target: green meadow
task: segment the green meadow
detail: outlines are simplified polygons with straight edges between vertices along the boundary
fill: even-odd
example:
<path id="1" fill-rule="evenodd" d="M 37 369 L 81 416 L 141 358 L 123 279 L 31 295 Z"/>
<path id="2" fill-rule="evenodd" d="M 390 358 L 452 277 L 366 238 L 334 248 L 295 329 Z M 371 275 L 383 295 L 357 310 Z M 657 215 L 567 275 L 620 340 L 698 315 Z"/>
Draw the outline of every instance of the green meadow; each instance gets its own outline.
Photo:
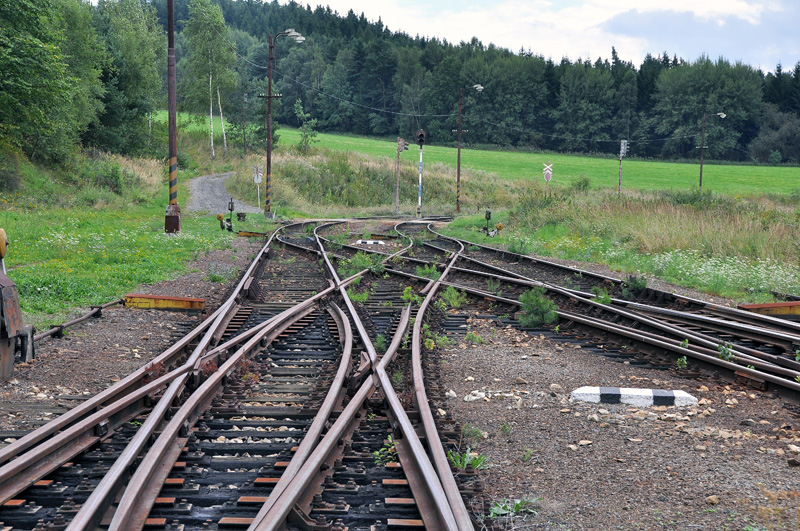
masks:
<path id="1" fill-rule="evenodd" d="M 554 164 L 551 185 L 569 185 L 580 179 L 588 178 L 593 187 L 617 189 L 619 181 L 619 159 L 612 157 L 599 156 L 595 157 L 544 152 L 508 151 L 462 148 L 462 171 L 468 170 L 491 173 L 501 180 L 543 182 L 543 163 Z M 703 189 L 722 194 L 741 196 L 757 195 L 766 193 L 787 194 L 800 191 L 800 166 L 737 165 L 706 160 L 703 169 Z M 623 173 L 622 188 L 633 190 L 656 190 L 689 189 L 699 186 L 699 162 L 679 162 L 649 161 L 625 158 L 622 163 Z M 380 139 L 323 133 L 319 133 L 314 147 L 356 153 L 378 158 L 388 157 L 392 159 L 396 158 L 396 141 L 392 139 Z M 439 163 L 456 166 L 457 150 L 453 147 L 426 145 L 423 149 L 424 166 Z M 277 132 L 280 138 L 276 149 L 284 149 L 300 142 L 300 131 L 281 125 Z M 179 121 L 179 130 L 208 133 L 208 121 L 189 120 L 184 114 Z M 412 144 L 401 155 L 402 160 L 416 163 L 419 158 L 419 146 Z M 221 126 L 218 116 L 215 120 L 215 146 L 221 146 Z M 164 120 L 165 112 L 156 118 Z"/>
<path id="2" fill-rule="evenodd" d="M 445 231 L 456 236 L 525 253 L 606 264 L 620 274 L 639 273 L 741 300 L 772 300 L 771 290 L 800 294 L 800 168 L 706 164 L 702 194 L 696 188 L 699 164 L 624 160 L 623 194 L 616 194 L 619 162 L 610 158 L 516 151 L 462 150 L 462 212 Z M 194 257 L 207 250 L 231 248 L 232 233 L 222 232 L 213 216 L 184 213 L 182 236 L 169 238 L 162 233 L 168 183 L 165 161 L 102 155 L 77 161 L 57 172 L 25 163 L 17 189 L 0 193 L 0 222 L 11 242 L 6 263 L 11 277 L 18 284 L 26 319 L 41 326 L 64 321 L 71 310 L 116 299 L 139 286 L 183 274 Z M 300 131 L 281 126 L 273 160 L 274 208 L 284 217 L 387 215 L 394 213 L 395 141 L 320 133 L 309 155 L 297 153 Z M 255 205 L 256 191 L 251 179 L 251 165 L 264 165 L 264 150 L 251 151 L 244 157 L 235 141 L 227 158 L 222 156 L 220 119 L 216 122 L 217 160 L 210 159 L 206 120 L 190 120 L 183 114 L 179 120 L 179 148 L 186 166 L 179 170 L 179 203 L 187 204 L 187 181 L 198 175 L 234 170 L 238 174 L 227 183 L 232 194 Z M 455 214 L 455 147 L 425 146 L 424 214 Z M 401 214 L 414 216 L 419 148 L 414 145 L 401 155 Z M 484 207 L 493 207 L 492 225 L 501 221 L 505 227 L 494 239 L 482 234 Z M 271 229 L 261 216 L 249 216 L 245 229 L 263 231 Z M 542 163 L 549 160 L 555 172 L 548 189 L 542 179 Z"/>

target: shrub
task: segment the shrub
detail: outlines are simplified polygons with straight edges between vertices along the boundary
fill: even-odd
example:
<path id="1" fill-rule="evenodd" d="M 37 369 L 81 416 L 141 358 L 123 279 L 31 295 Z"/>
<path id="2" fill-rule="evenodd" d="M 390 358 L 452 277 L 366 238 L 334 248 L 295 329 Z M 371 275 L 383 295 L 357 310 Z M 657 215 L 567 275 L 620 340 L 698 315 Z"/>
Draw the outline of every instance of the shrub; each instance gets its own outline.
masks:
<path id="1" fill-rule="evenodd" d="M 468 447 L 464 453 L 452 450 L 448 450 L 447 455 L 449 461 L 457 470 L 465 470 L 470 464 L 475 469 L 487 469 L 486 456 L 481 454 L 473 455 L 471 449 Z"/>
<path id="2" fill-rule="evenodd" d="M 380 255 L 373 255 L 360 251 L 350 259 L 346 259 L 341 261 L 338 266 L 338 272 L 341 277 L 346 278 L 366 269 L 375 274 L 380 274 L 384 272 L 385 268 L 381 262 L 384 256 Z"/>
<path id="3" fill-rule="evenodd" d="M 642 294 L 647 287 L 647 279 L 641 276 L 635 275 L 629 275 L 622 284 L 621 293 L 624 298 L 628 300 L 635 300 Z"/>
<path id="4" fill-rule="evenodd" d="M 592 291 L 595 295 L 595 301 L 601 304 L 607 305 L 611 303 L 611 298 L 606 289 L 600 286 L 593 286 Z"/>
<path id="5" fill-rule="evenodd" d="M 574 192 L 583 192 L 589 190 L 591 187 L 591 180 L 586 175 L 582 175 L 574 181 L 569 185 L 569 189 Z"/>
<path id="6" fill-rule="evenodd" d="M 446 303 L 448 307 L 453 308 L 458 308 L 467 302 L 467 294 L 451 286 L 449 286 L 441 292 L 440 296 L 442 300 Z"/>
<path id="7" fill-rule="evenodd" d="M 557 305 L 545 297 L 545 288 L 541 287 L 535 287 L 520 296 L 522 315 L 519 320 L 524 327 L 537 327 L 558 321 Z"/>
<path id="8" fill-rule="evenodd" d="M 441 273 L 437 269 L 435 265 L 431 264 L 425 266 L 416 266 L 416 273 L 418 276 L 428 278 L 434 281 L 440 279 Z"/>
<path id="9" fill-rule="evenodd" d="M 376 351 L 379 356 L 385 354 L 387 348 L 386 341 L 384 334 L 378 334 L 376 338 L 374 346 Z"/>

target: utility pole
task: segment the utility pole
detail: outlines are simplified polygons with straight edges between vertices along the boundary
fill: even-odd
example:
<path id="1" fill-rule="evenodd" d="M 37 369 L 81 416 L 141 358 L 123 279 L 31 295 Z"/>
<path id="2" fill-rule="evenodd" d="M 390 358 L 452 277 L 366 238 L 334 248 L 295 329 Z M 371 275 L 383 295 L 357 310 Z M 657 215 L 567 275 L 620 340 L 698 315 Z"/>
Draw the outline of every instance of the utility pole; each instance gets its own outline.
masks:
<path id="1" fill-rule="evenodd" d="M 181 229 L 181 213 L 177 198 L 177 132 L 176 117 L 177 113 L 176 106 L 176 77 L 175 70 L 176 64 L 174 44 L 174 19 L 173 0 L 167 0 L 168 22 L 168 110 L 169 148 L 169 203 L 166 209 L 165 218 L 165 233 L 179 233 Z"/>
<path id="2" fill-rule="evenodd" d="M 418 143 L 420 147 L 419 170 L 418 200 L 417 214 L 417 218 L 422 218 L 422 187 L 423 165 L 423 145 L 425 141 L 425 131 L 421 129 L 415 133 Z"/>
<path id="3" fill-rule="evenodd" d="M 461 145 L 462 123 L 463 90 L 463 88 L 459 88 L 458 118 L 457 156 L 457 183 L 456 206 L 457 213 L 460 213 L 461 177 L 460 167 L 461 165 Z"/>
<path id="4" fill-rule="evenodd" d="M 274 217 L 271 211 L 271 176 L 272 132 L 272 99 L 281 97 L 280 94 L 272 94 L 272 65 L 275 58 L 275 43 L 278 37 L 284 36 L 288 36 L 296 42 L 301 43 L 306 39 L 301 34 L 293 29 L 288 29 L 273 36 L 268 36 L 268 81 L 267 94 L 262 97 L 267 97 L 267 150 L 265 204 L 265 217 L 270 218 Z"/>
<path id="5" fill-rule="evenodd" d="M 246 115 L 247 93 L 243 92 L 242 118 L 243 134 L 243 138 L 244 156 L 247 157 L 246 129 L 246 123 L 247 125 Z"/>
<path id="6" fill-rule="evenodd" d="M 704 155 L 705 141 L 705 132 L 707 120 L 707 115 L 705 112 L 703 116 L 702 127 L 701 141 L 700 152 L 700 164 L 699 187 L 700 191 L 702 191 L 702 184 Z M 721 112 L 714 114 L 722 119 L 726 118 L 726 114 Z"/>
<path id="7" fill-rule="evenodd" d="M 456 206 L 457 213 L 460 213 L 461 178 L 461 173 L 460 169 L 461 163 L 461 144 L 462 124 L 463 88 L 459 88 L 458 116 L 457 143 L 457 189 Z M 484 88 L 481 84 L 477 84 L 470 87 L 480 93 Z M 469 130 L 463 130 L 463 132 L 469 132 Z"/>
<path id="8" fill-rule="evenodd" d="M 409 149 L 409 143 L 399 136 L 397 139 L 397 149 L 396 172 L 395 202 L 395 211 L 396 215 L 400 215 L 399 204 L 399 198 L 400 176 L 400 155 L 402 151 Z"/>
<path id="9" fill-rule="evenodd" d="M 271 211 L 271 169 L 272 139 L 272 97 L 280 97 L 280 95 L 273 96 L 272 91 L 272 63 L 274 59 L 274 40 L 272 36 L 268 36 L 268 79 L 267 106 L 267 148 L 266 171 L 265 198 L 265 217 L 270 218 L 274 217 Z"/>

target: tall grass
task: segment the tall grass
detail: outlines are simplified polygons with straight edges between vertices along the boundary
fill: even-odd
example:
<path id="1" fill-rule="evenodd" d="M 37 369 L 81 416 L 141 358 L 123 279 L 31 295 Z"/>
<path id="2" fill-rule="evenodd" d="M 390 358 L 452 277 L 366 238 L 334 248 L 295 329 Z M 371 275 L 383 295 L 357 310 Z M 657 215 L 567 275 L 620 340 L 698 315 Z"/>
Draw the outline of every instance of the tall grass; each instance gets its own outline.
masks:
<path id="1" fill-rule="evenodd" d="M 294 211 L 303 211 L 319 215 L 393 214 L 396 182 L 395 161 L 389 157 L 377 158 L 346 152 L 341 152 L 316 148 L 311 156 L 303 157 L 291 149 L 284 148 L 273 152 L 273 174 L 272 178 L 273 204 Z M 522 183 L 504 182 L 489 173 L 462 171 L 462 210 L 476 211 L 487 206 L 511 207 Z M 447 165 L 438 163 L 424 167 L 423 174 L 423 213 L 439 213 L 452 212 L 455 205 L 455 169 Z M 402 212 L 408 214 L 416 212 L 418 184 L 418 166 L 410 161 L 402 161 L 400 173 L 400 204 Z M 252 180 L 252 166 L 264 163 L 261 156 L 251 155 L 233 178 L 228 181 L 228 187 L 236 196 L 254 204 L 257 199 L 256 187 Z"/>
<path id="2" fill-rule="evenodd" d="M 604 263 L 623 272 L 643 272 L 683 285 L 695 287 L 715 294 L 758 301 L 771 299 L 770 292 L 800 293 L 800 203 L 763 196 L 752 198 L 735 198 L 711 193 L 662 191 L 650 192 L 626 192 L 619 196 L 612 191 L 557 188 L 549 194 L 539 187 L 522 194 L 515 208 L 496 217 L 510 228 L 492 243 L 502 243 L 517 252 Z M 486 240 L 474 230 L 484 224 L 481 218 L 457 221 L 454 233 Z"/>

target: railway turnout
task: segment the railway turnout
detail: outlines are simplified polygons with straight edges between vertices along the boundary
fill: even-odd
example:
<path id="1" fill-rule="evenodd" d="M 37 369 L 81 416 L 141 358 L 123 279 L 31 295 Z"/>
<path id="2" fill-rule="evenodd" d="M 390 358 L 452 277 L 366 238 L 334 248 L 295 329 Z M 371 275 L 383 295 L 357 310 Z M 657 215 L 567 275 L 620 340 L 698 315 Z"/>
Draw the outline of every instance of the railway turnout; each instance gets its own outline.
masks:
<path id="1" fill-rule="evenodd" d="M 363 221 L 310 221 L 283 226 L 267 240 L 226 301 L 205 320 L 148 364 L 61 416 L 0 449 L 0 530 L 115 530 L 300 529 L 318 531 L 402 529 L 467 530 L 481 526 L 470 499 L 482 489 L 471 466 L 460 468 L 447 454 L 460 451 L 460 426 L 438 407 L 445 397 L 429 354 L 440 343 L 463 337 L 468 315 L 482 315 L 519 328 L 523 294 L 537 288 L 556 305 L 561 334 L 599 341 L 609 356 L 665 369 L 685 355 L 698 366 L 797 401 L 800 396 L 800 324 L 687 298 L 549 262 L 444 237 L 430 222 L 383 223 L 381 233 L 361 238 Z M 444 291 L 462 298 L 457 306 Z"/>

